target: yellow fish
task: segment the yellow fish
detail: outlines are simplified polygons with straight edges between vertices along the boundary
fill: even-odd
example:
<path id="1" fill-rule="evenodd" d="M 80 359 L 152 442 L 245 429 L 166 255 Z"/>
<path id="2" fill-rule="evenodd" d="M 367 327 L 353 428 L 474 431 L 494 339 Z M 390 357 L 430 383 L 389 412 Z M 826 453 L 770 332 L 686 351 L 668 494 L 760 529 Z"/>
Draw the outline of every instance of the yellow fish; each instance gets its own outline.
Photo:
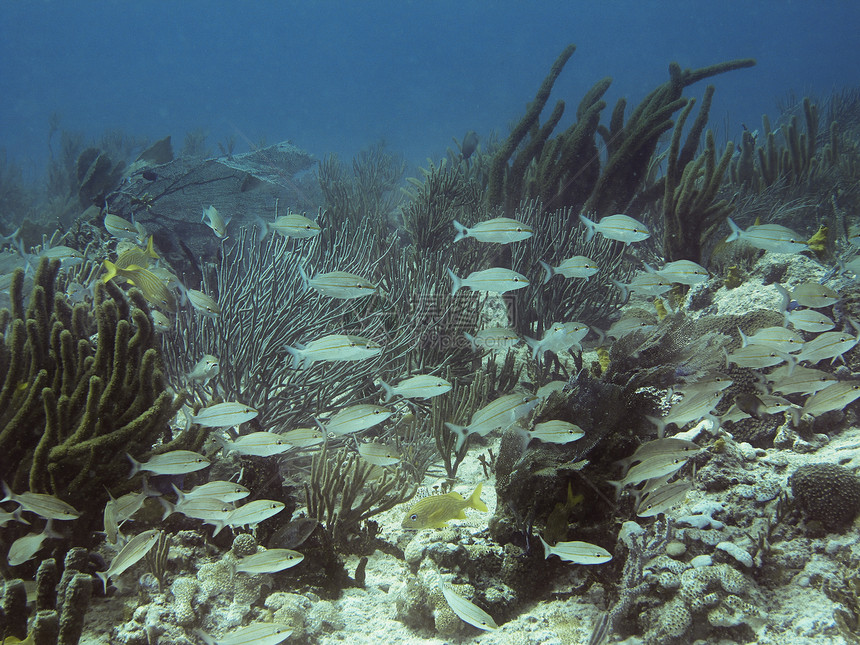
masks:
<path id="1" fill-rule="evenodd" d="M 417 530 L 427 528 L 443 528 L 450 519 L 466 519 L 465 511 L 466 507 L 485 512 L 489 511 L 487 507 L 481 500 L 482 483 L 479 483 L 470 497 L 466 500 L 458 493 L 453 491 L 443 495 L 434 495 L 423 498 L 411 507 L 402 522 L 402 529 Z"/>
<path id="2" fill-rule="evenodd" d="M 108 271 L 102 279 L 105 283 L 117 276 L 124 278 L 128 283 L 138 287 L 149 302 L 172 312 L 176 310 L 175 298 L 159 277 L 147 269 L 139 266 L 133 265 L 127 268 L 120 268 L 106 259 L 103 264 Z"/>
<path id="3" fill-rule="evenodd" d="M 153 236 L 150 235 L 145 250 L 136 246 L 132 246 L 121 253 L 116 260 L 114 264 L 119 268 L 126 268 L 135 265 L 145 268 L 149 267 L 150 259 L 159 259 L 158 254 L 154 251 L 153 240 Z"/>

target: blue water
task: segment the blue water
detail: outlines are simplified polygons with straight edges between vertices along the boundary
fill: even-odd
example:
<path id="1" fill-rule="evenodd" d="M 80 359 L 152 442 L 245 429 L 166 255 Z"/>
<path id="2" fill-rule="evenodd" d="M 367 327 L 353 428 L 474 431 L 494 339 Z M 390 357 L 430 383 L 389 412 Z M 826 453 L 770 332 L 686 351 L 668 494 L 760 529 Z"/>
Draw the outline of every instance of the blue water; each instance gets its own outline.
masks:
<path id="1" fill-rule="evenodd" d="M 553 99 L 567 99 L 569 121 L 582 94 L 600 77 L 613 76 L 609 104 L 624 95 L 633 103 L 667 78 L 667 64 L 674 59 L 685 67 L 699 67 L 734 58 L 756 57 L 758 66 L 710 79 L 717 87 L 710 124 L 725 138 L 738 139 L 742 123 L 758 129 L 762 112 L 776 113 L 776 102 L 788 92 L 820 95 L 858 83 L 860 3 L 763 1 L 607 2 L 257 2 L 195 1 L 83 2 L 41 1 L 0 3 L 0 147 L 32 177 L 39 177 L 48 159 L 48 122 L 52 112 L 61 115 L 61 127 L 94 139 L 110 128 L 154 140 L 170 133 L 178 150 L 187 131 L 204 128 L 211 148 L 233 135 L 238 153 L 262 141 L 270 143 L 288 139 L 319 157 L 335 151 L 346 159 L 381 138 L 415 165 L 438 155 L 469 129 L 506 135 L 563 47 L 572 42 L 579 47 L 555 86 Z M 686 93 L 700 95 L 705 84 L 697 84 Z"/>

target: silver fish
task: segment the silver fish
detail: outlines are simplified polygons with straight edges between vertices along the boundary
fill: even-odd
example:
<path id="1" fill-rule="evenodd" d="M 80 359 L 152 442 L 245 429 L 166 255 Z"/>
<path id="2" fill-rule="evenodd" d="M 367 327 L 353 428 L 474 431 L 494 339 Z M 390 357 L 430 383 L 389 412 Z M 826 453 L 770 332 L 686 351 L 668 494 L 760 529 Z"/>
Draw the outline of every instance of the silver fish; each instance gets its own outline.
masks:
<path id="1" fill-rule="evenodd" d="M 450 391 L 452 387 L 451 383 L 440 377 L 429 375 L 417 375 L 405 379 L 399 382 L 396 386 L 392 386 L 385 382 L 380 380 L 380 384 L 385 392 L 385 397 L 384 401 L 387 402 L 395 395 L 405 398 L 417 398 L 426 399 L 440 395 Z"/>
<path id="2" fill-rule="evenodd" d="M 106 592 L 106 587 L 109 580 L 118 576 L 142 559 L 151 549 L 156 543 L 160 537 L 161 531 L 157 529 L 152 529 L 134 536 L 120 551 L 113 559 L 107 571 L 102 572 L 100 571 L 95 573 L 103 581 L 103 588 Z"/>
<path id="3" fill-rule="evenodd" d="M 645 518 L 649 517 L 653 517 L 661 513 L 665 513 L 673 507 L 683 502 L 687 494 L 693 487 L 692 481 L 688 479 L 684 479 L 672 483 L 666 484 L 647 494 L 641 499 L 637 507 L 637 516 Z"/>
<path id="4" fill-rule="evenodd" d="M 170 320 L 160 311 L 156 309 L 151 309 L 150 312 L 153 322 L 153 326 L 156 332 L 163 333 L 171 330 L 172 326 Z"/>
<path id="5" fill-rule="evenodd" d="M 655 270 L 646 264 L 646 270 L 656 273 L 672 283 L 678 283 L 692 286 L 707 281 L 709 277 L 708 271 L 703 267 L 695 262 L 688 260 L 677 260 L 666 264 L 661 269 Z"/>
<path id="6" fill-rule="evenodd" d="M 64 536 L 54 531 L 52 527 L 52 521 L 50 518 L 42 532 L 37 534 L 33 533 L 23 536 L 14 541 L 10 547 L 7 556 L 7 561 L 9 566 L 17 566 L 32 559 L 35 555 L 42 547 L 44 540 L 50 538 L 60 538 Z"/>
<path id="7" fill-rule="evenodd" d="M 127 457 L 131 463 L 131 470 L 129 478 L 141 471 L 151 472 L 157 475 L 172 475 L 185 474 L 203 469 L 210 465 L 209 460 L 201 454 L 186 450 L 175 450 L 154 456 L 144 463 L 139 462 L 126 452 Z"/>
<path id="8" fill-rule="evenodd" d="M 829 385 L 807 398 L 800 413 L 817 416 L 833 410 L 841 410 L 860 397 L 860 381 L 839 381 Z"/>
<path id="9" fill-rule="evenodd" d="M 748 345 L 750 346 L 740 348 L 725 356 L 727 365 L 733 363 L 741 367 L 745 367 L 757 369 L 778 365 L 784 362 L 788 362 L 792 366 L 797 362 L 798 358 L 767 346 L 759 345 Z"/>
<path id="10" fill-rule="evenodd" d="M 257 456 L 266 457 L 287 453 L 293 446 L 282 435 L 269 432 L 254 432 L 240 437 L 233 441 L 221 440 L 222 446 L 226 452 L 235 452 L 240 455 L 247 456 Z"/>
<path id="11" fill-rule="evenodd" d="M 800 284 L 792 290 L 790 294 L 780 285 L 774 285 L 783 297 L 783 305 L 780 309 L 787 309 L 791 301 L 797 302 L 798 305 L 810 308 L 821 308 L 831 306 L 841 299 L 838 293 L 832 289 L 826 286 L 816 282 L 806 282 Z"/>
<path id="12" fill-rule="evenodd" d="M 723 391 L 712 392 L 704 391 L 690 396 L 686 396 L 679 402 L 673 404 L 667 414 L 662 417 L 644 416 L 657 426 L 659 439 L 663 437 L 667 425 L 674 423 L 680 428 L 688 423 L 706 418 L 712 418 L 711 411 L 721 402 Z"/>
<path id="13" fill-rule="evenodd" d="M 612 283 L 622 291 L 622 300 L 626 300 L 631 292 L 647 296 L 658 296 L 663 294 L 672 289 L 672 283 L 660 274 L 656 273 L 640 272 L 628 283 L 622 283 L 611 278 Z"/>
<path id="14" fill-rule="evenodd" d="M 627 245 L 644 240 L 650 237 L 650 233 L 646 226 L 635 219 L 623 214 L 617 214 L 603 217 L 596 223 L 581 214 L 578 219 L 586 226 L 585 242 L 590 241 L 595 233 L 601 233 L 605 238 L 623 242 Z"/>
<path id="15" fill-rule="evenodd" d="M 292 633 L 292 629 L 288 626 L 283 624 L 267 622 L 260 622 L 239 628 L 220 638 L 215 639 L 198 628 L 192 631 L 208 645 L 277 645 L 288 638 Z"/>
<path id="16" fill-rule="evenodd" d="M 106 504 L 103 513 L 103 520 L 104 532 L 108 543 L 115 545 L 120 537 L 119 522 L 117 518 L 117 509 L 116 500 L 111 497 Z"/>
<path id="17" fill-rule="evenodd" d="M 801 309 L 784 313 L 786 324 L 791 324 L 794 328 L 809 332 L 818 333 L 832 330 L 835 326 L 834 321 L 826 315 L 811 309 Z"/>
<path id="18" fill-rule="evenodd" d="M 549 382 L 537 389 L 536 395 L 539 399 L 544 400 L 548 398 L 552 393 L 557 391 L 561 392 L 567 384 L 567 381 L 557 380 Z"/>
<path id="19" fill-rule="evenodd" d="M 860 333 L 856 337 L 842 332 L 833 331 L 822 333 L 804 344 L 804 348 L 796 358 L 800 361 L 804 361 L 814 364 L 826 359 L 831 359 L 831 364 L 837 358 L 841 358 L 843 354 L 853 348 L 860 340 Z"/>
<path id="20" fill-rule="evenodd" d="M 23 510 L 35 513 L 47 519 L 64 520 L 73 520 L 79 518 L 81 514 L 75 508 L 55 496 L 27 491 L 17 494 L 13 493 L 4 480 L 2 484 L 4 496 L 0 502 L 12 501 L 20 505 Z"/>
<path id="21" fill-rule="evenodd" d="M 186 289 L 185 293 L 193 308 L 204 316 L 211 318 L 217 318 L 221 313 L 221 309 L 217 302 L 211 297 L 202 291 L 191 289 Z"/>
<path id="22" fill-rule="evenodd" d="M 492 617 L 473 603 L 467 600 L 455 592 L 440 580 L 439 584 L 439 588 L 449 606 L 454 613 L 465 622 L 482 630 L 489 631 L 495 630 L 499 628 Z"/>
<path id="23" fill-rule="evenodd" d="M 559 265 L 554 267 L 543 261 L 538 261 L 545 272 L 544 285 L 555 275 L 561 275 L 566 278 L 582 278 L 587 281 L 589 277 L 597 273 L 599 268 L 595 262 L 589 258 L 584 256 L 573 256 L 562 261 Z"/>
<path id="24" fill-rule="evenodd" d="M 246 487 L 231 481 L 215 480 L 196 486 L 192 490 L 185 492 L 181 491 L 184 499 L 192 499 L 198 497 L 208 497 L 217 499 L 223 502 L 233 502 L 246 497 L 251 493 Z"/>
<path id="25" fill-rule="evenodd" d="M 42 251 L 39 255 L 40 258 L 46 258 L 49 260 L 56 260 L 60 261 L 63 267 L 69 267 L 78 265 L 84 262 L 85 256 L 78 251 L 67 246 L 56 246 Z"/>
<path id="26" fill-rule="evenodd" d="M 321 232 L 321 228 L 318 223 L 302 215 L 290 212 L 286 215 L 277 217 L 273 222 L 267 224 L 268 230 L 274 231 L 285 237 L 290 237 L 300 239 L 315 237 Z"/>
<path id="27" fill-rule="evenodd" d="M 109 493 L 111 501 L 115 502 L 116 508 L 116 517 L 119 524 L 121 524 L 132 517 L 137 511 L 141 509 L 146 499 L 151 496 L 151 491 L 144 485 L 144 491 L 139 493 L 128 493 L 116 499 Z"/>
<path id="28" fill-rule="evenodd" d="M 759 345 L 772 348 L 784 353 L 792 353 L 800 351 L 803 346 L 803 341 L 800 336 L 784 327 L 779 327 L 775 326 L 761 329 L 751 336 L 747 336 L 738 326 L 738 331 L 740 335 L 742 343 L 742 347 L 746 347 L 750 345 Z"/>
<path id="29" fill-rule="evenodd" d="M 235 571 L 252 575 L 274 573 L 291 568 L 301 563 L 305 557 L 300 553 L 293 550 L 281 548 L 270 548 L 238 559 Z"/>
<path id="30" fill-rule="evenodd" d="M 267 500 L 256 500 L 239 507 L 232 512 L 225 523 L 230 526 L 235 527 L 240 527 L 255 526 L 264 520 L 269 518 L 282 511 L 285 507 L 285 503 L 274 500 Z"/>
<path id="31" fill-rule="evenodd" d="M 305 345 L 298 345 L 294 347 L 285 347 L 286 351 L 293 357 L 293 366 L 297 369 L 303 366 L 308 367 L 317 361 L 352 361 L 363 360 L 379 354 L 382 350 L 381 346 L 373 340 L 351 335 L 332 334 L 319 338 Z"/>
<path id="32" fill-rule="evenodd" d="M 533 394 L 514 393 L 499 397 L 478 410 L 474 413 L 468 426 L 460 426 L 445 422 L 446 427 L 457 436 L 456 450 L 460 450 L 469 434 L 477 434 L 484 436 L 496 428 L 507 428 L 526 416 L 534 409 L 541 400 Z"/>
<path id="33" fill-rule="evenodd" d="M 299 428 L 286 432 L 281 435 L 283 439 L 295 447 L 302 448 L 310 447 L 322 443 L 325 439 L 323 432 L 319 427 L 308 427 L 306 428 Z"/>
<path id="34" fill-rule="evenodd" d="M 792 230 L 777 224 L 752 225 L 745 230 L 740 229 L 730 217 L 726 219 L 732 231 L 725 242 L 732 242 L 738 240 L 744 241 L 756 248 L 779 253 L 798 253 L 808 248 L 807 242 Z"/>
<path id="35" fill-rule="evenodd" d="M 682 455 L 669 453 L 653 455 L 646 458 L 630 468 L 622 480 L 618 481 L 607 481 L 619 491 L 626 486 L 635 485 L 647 480 L 665 476 L 680 470 L 692 455 Z"/>
<path id="36" fill-rule="evenodd" d="M 110 234 L 119 239 L 130 238 L 138 239 L 139 233 L 135 225 L 121 217 L 106 212 L 104 219 L 104 224 L 105 228 Z"/>
<path id="37" fill-rule="evenodd" d="M 655 321 L 633 316 L 628 316 L 612 324 L 605 335 L 618 339 L 622 338 L 634 332 L 641 332 L 647 334 L 656 329 L 657 325 Z"/>
<path id="38" fill-rule="evenodd" d="M 235 509 L 234 505 L 212 497 L 201 496 L 188 498 L 174 485 L 173 487 L 179 500 L 174 504 L 161 497 L 157 499 L 165 510 L 162 517 L 162 522 L 174 513 L 179 513 L 193 519 L 197 519 L 217 526 L 227 520 Z"/>
<path id="39" fill-rule="evenodd" d="M 245 404 L 237 402 L 225 402 L 206 407 L 202 409 L 195 415 L 191 417 L 192 422 L 205 427 L 211 427 L 215 428 L 236 426 L 246 422 L 258 416 L 258 411 Z"/>
<path id="40" fill-rule="evenodd" d="M 507 328 L 495 327 L 491 327 L 478 331 L 474 336 L 464 332 L 464 337 L 469 341 L 472 351 L 477 351 L 479 348 L 491 351 L 504 351 L 520 343 L 520 339 L 514 330 Z"/>
<path id="41" fill-rule="evenodd" d="M 536 424 L 532 430 L 528 433 L 531 439 L 535 439 L 546 443 L 565 444 L 575 441 L 583 437 L 585 433 L 579 426 L 569 422 L 558 420 L 552 420 Z"/>
<path id="42" fill-rule="evenodd" d="M 220 367 L 218 359 L 214 355 L 204 354 L 200 360 L 186 376 L 187 380 L 193 382 L 199 382 L 205 387 L 210 380 L 220 372 Z"/>
<path id="43" fill-rule="evenodd" d="M 338 435 L 349 434 L 370 428 L 386 420 L 393 414 L 392 410 L 381 406 L 370 404 L 359 404 L 344 408 L 337 413 L 323 426 L 325 430 Z"/>
<path id="44" fill-rule="evenodd" d="M 589 327 L 583 323 L 575 322 L 553 323 L 545 332 L 542 338 L 538 340 L 525 336 L 526 343 L 532 348 L 532 358 L 535 359 L 548 350 L 558 354 L 575 346 L 581 349 L 580 341 L 588 335 Z"/>
<path id="45" fill-rule="evenodd" d="M 702 448 L 694 442 L 687 440 L 674 437 L 668 437 L 654 440 L 641 444 L 632 455 L 616 462 L 624 468 L 635 462 L 641 462 L 655 457 L 667 455 L 680 458 L 688 458 L 701 452 Z"/>
<path id="46" fill-rule="evenodd" d="M 579 564 L 601 564 L 611 560 L 612 556 L 608 551 L 596 545 L 585 542 L 577 541 L 558 542 L 555 546 L 551 546 L 539 535 L 542 545 L 543 545 L 546 559 L 553 555 L 557 556 L 562 560 Z"/>
<path id="47" fill-rule="evenodd" d="M 447 271 L 452 280 L 452 295 L 456 294 L 461 288 L 468 288 L 474 291 L 482 291 L 501 294 L 529 286 L 529 281 L 527 277 L 515 271 L 497 267 L 470 273 L 466 278 L 457 277 L 449 268 Z"/>
<path id="48" fill-rule="evenodd" d="M 470 237 L 480 242 L 484 242 L 504 244 L 520 241 L 530 238 L 533 234 L 532 228 L 517 220 L 505 217 L 497 217 L 477 224 L 470 228 L 463 225 L 454 219 L 453 224 L 457 231 L 454 242 Z"/>
<path id="49" fill-rule="evenodd" d="M 779 367 L 767 376 L 768 380 L 772 383 L 772 390 L 785 395 L 792 394 L 812 394 L 825 388 L 837 381 L 834 375 L 820 370 L 799 366 L 790 373 L 786 367 Z"/>
<path id="50" fill-rule="evenodd" d="M 358 444 L 358 451 L 361 457 L 371 464 L 377 466 L 386 466 L 393 465 L 400 462 L 402 458 L 396 447 L 376 442 L 363 442 Z"/>
<path id="51" fill-rule="evenodd" d="M 306 287 L 311 288 L 325 296 L 338 299 L 353 299 L 371 296 L 379 290 L 378 286 L 363 278 L 354 274 L 342 271 L 335 271 L 319 274 L 312 278 L 308 277 L 303 268 L 299 265 L 299 270 Z"/>
<path id="52" fill-rule="evenodd" d="M 202 210 L 204 211 L 200 222 L 205 222 L 208 227 L 212 230 L 217 237 L 222 239 L 226 237 L 227 227 L 230 221 L 230 218 L 225 218 L 219 213 L 215 207 L 210 205 L 210 207 Z"/>

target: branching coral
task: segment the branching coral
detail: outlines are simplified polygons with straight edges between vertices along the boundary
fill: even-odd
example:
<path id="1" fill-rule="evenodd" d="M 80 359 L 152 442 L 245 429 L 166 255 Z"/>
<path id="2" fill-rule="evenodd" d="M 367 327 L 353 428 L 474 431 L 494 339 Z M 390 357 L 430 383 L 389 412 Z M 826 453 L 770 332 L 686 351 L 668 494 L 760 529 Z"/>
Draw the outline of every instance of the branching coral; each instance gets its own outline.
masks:
<path id="1" fill-rule="evenodd" d="M 487 200 L 491 206 L 503 206 L 511 213 L 523 199 L 538 198 L 553 208 L 568 206 L 600 216 L 625 211 L 643 187 L 661 135 L 672 127 L 672 115 L 688 103 L 681 95 L 684 89 L 706 78 L 756 64 L 752 59 L 740 59 L 693 70 L 684 70 L 675 62 L 669 66 L 670 79 L 650 92 L 624 122 L 626 100 L 619 100 L 612 112 L 608 127 L 599 124 L 600 114 L 606 105 L 602 98 L 612 80 L 607 78 L 597 82 L 586 94 L 578 107 L 576 123 L 554 139 L 549 139 L 564 110 L 564 103 L 559 101 L 544 125 L 538 125 L 539 116 L 548 99 L 552 86 L 576 48 L 570 44 L 558 57 L 523 118 L 513 129 L 507 141 L 502 144 L 493 163 Z M 596 139 L 598 133 L 606 147 L 606 159 L 601 168 Z M 660 195 L 653 192 L 652 201 Z M 639 203 L 640 209 L 648 204 Z"/>
<path id="2" fill-rule="evenodd" d="M 345 447 L 333 455 L 329 455 L 327 443 L 313 458 L 309 480 L 305 485 L 308 514 L 323 523 L 330 539 L 336 544 L 345 544 L 348 539 L 357 533 L 362 523 L 372 517 L 412 498 L 417 490 L 417 485 L 397 471 L 386 470 L 380 475 L 377 468 L 361 458 L 355 451 Z"/>
<path id="3" fill-rule="evenodd" d="M 0 372 L 6 374 L 0 391 L 0 469 L 14 489 L 56 494 L 81 510 L 92 522 L 97 505 L 92 501 L 104 497 L 104 486 L 112 488 L 128 474 L 125 452 L 144 460 L 160 442 L 158 451 L 198 447 L 204 439 L 199 429 L 171 439 L 167 432 L 167 422 L 176 412 L 182 400 L 165 389 L 161 358 L 147 305 L 139 292 L 132 290 L 127 297 L 113 284 L 98 284 L 94 303 L 71 306 L 64 294 L 55 289 L 59 263 L 43 260 L 38 268 L 28 306 L 24 306 L 23 271 L 16 272 L 11 288 L 12 309 L 0 311 L 0 329 L 7 340 L 0 350 Z"/>

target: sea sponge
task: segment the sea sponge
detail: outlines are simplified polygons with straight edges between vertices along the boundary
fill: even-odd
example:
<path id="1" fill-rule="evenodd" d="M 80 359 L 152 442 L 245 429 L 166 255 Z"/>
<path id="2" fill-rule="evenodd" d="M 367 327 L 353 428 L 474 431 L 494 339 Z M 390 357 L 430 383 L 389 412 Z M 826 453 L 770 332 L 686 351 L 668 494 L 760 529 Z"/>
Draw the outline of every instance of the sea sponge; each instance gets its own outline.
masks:
<path id="1" fill-rule="evenodd" d="M 815 463 L 799 467 L 791 476 L 789 481 L 795 500 L 809 518 L 820 521 L 825 528 L 832 531 L 839 531 L 851 523 L 860 511 L 860 479 L 850 470 L 840 465 L 829 463 Z"/>
<path id="2" fill-rule="evenodd" d="M 248 556 L 256 553 L 258 546 L 256 540 L 252 534 L 246 533 L 236 535 L 232 544 L 232 552 L 237 557 Z"/>
<path id="3" fill-rule="evenodd" d="M 193 578 L 185 576 L 175 579 L 171 586 L 171 591 L 174 597 L 173 613 L 175 621 L 177 625 L 188 626 L 195 622 L 197 617 L 193 607 L 192 603 L 199 587 L 198 582 Z"/>

